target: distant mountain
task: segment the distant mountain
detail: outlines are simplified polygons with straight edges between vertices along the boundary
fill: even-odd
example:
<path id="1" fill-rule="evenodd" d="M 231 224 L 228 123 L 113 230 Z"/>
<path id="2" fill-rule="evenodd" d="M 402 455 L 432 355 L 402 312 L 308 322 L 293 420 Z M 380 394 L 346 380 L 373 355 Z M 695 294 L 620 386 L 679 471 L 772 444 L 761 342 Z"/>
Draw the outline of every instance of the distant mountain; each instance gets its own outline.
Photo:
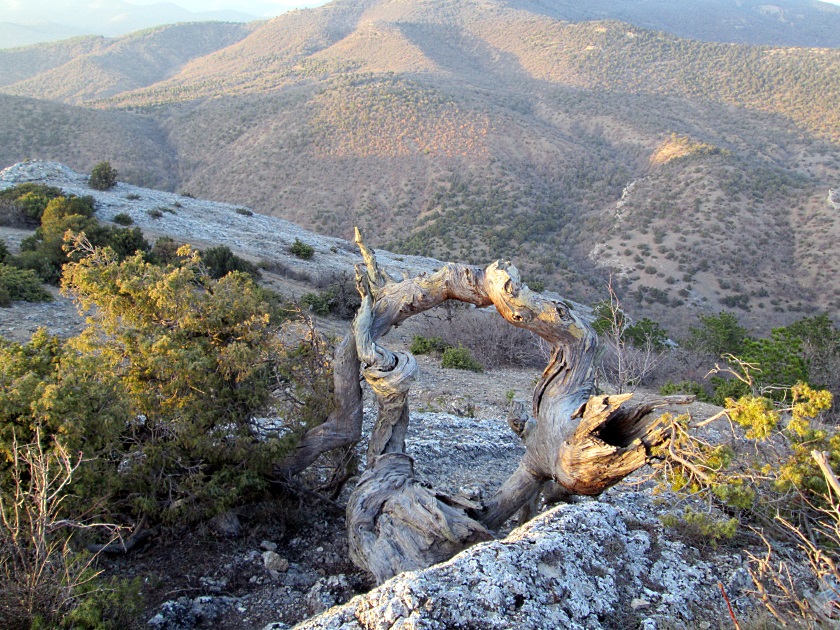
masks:
<path id="1" fill-rule="evenodd" d="M 103 98 L 155 84 L 177 73 L 188 62 L 240 41 L 254 30 L 258 23 L 245 24 L 213 22 L 185 23 L 148 29 L 115 39 L 88 37 L 0 52 L 0 85 L 7 85 L 6 92 L 11 94 L 36 97 L 76 104 L 99 98 Z"/>
<path id="2" fill-rule="evenodd" d="M 573 22 L 557 17 L 564 3 L 493 0 L 438 0 L 432 1 L 340 0 L 317 9 L 296 11 L 253 25 L 184 25 L 111 40 L 84 39 L 0 53 L 0 167 L 30 156 L 59 160 L 82 172 L 108 158 L 129 182 L 158 186 L 251 207 L 330 235 L 349 237 L 354 224 L 365 228 L 372 242 L 406 253 L 477 262 L 511 256 L 524 274 L 583 302 L 602 298 L 610 272 L 632 312 L 653 317 L 678 332 L 694 322 L 692 313 L 737 309 L 745 321 L 765 330 L 819 309 L 840 313 L 840 220 L 826 197 L 840 182 L 840 50 L 739 45 L 694 41 L 616 21 Z M 655 6 L 643 1 L 615 6 Z"/>
<path id="3" fill-rule="evenodd" d="M 119 0 L 100 0 L 93 2 L 82 0 L 63 0 L 59 3 L 49 0 L 28 0 L 21 2 L 14 0 L 0 0 L 0 48 L 10 48 L 70 38 L 80 35 L 116 36 L 151 27 L 182 22 L 213 21 L 246 22 L 257 20 L 259 16 L 237 11 L 213 11 L 191 12 L 171 3 L 163 2 L 150 5 L 137 5 Z"/>
<path id="4" fill-rule="evenodd" d="M 26 46 L 46 42 L 62 40 L 88 34 L 87 29 L 75 28 L 64 25 L 44 22 L 33 24 L 22 24 L 0 21 L 0 49 Z"/>
<path id="5" fill-rule="evenodd" d="M 4 167 L 27 158 L 54 159 L 63 156 L 78 164 L 84 164 L 88 173 L 93 165 L 105 158 L 120 166 L 120 176 L 139 185 L 170 190 L 176 186 L 177 157 L 168 145 L 165 133 L 154 119 L 116 111 L 99 111 L 40 100 L 0 94 L 0 162 Z"/>
<path id="6" fill-rule="evenodd" d="M 682 37 L 704 41 L 759 45 L 811 47 L 840 47 L 840 6 L 814 0 L 663 0 L 587 0 L 583 2 L 575 0 L 511 0 L 510 5 L 559 19 L 577 22 L 596 20 L 617 20 L 645 28 L 667 32 Z"/>

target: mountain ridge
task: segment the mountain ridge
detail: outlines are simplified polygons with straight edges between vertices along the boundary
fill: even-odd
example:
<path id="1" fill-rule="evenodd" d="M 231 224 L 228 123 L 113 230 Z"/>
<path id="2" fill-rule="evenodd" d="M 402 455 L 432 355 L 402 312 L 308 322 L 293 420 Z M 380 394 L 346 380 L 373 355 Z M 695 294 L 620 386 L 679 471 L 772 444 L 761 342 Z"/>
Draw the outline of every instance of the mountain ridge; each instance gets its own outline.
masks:
<path id="1" fill-rule="evenodd" d="M 580 301 L 598 301 L 612 272 L 622 293 L 638 311 L 677 328 L 686 326 L 682 308 L 705 312 L 734 307 L 754 326 L 780 325 L 817 308 L 837 313 L 840 299 L 832 274 L 840 269 L 840 256 L 823 245 L 839 233 L 825 195 L 840 179 L 840 51 L 701 43 L 616 22 L 571 23 L 500 0 L 423 3 L 340 0 L 324 7 L 285 14 L 256 27 L 230 45 L 186 59 L 163 80 L 74 106 L 47 100 L 44 88 L 33 89 L 28 96 L 0 96 L 0 109 L 26 104 L 25 112 L 0 122 L 2 164 L 33 156 L 60 160 L 81 171 L 106 158 L 129 180 L 245 205 L 329 235 L 350 237 L 353 225 L 365 227 L 373 244 L 409 253 L 480 263 L 500 257 L 513 258 L 527 278 L 541 281 Z M 96 146 L 71 150 L 63 135 L 78 139 L 72 120 L 90 130 L 101 116 L 111 131 L 95 131 Z M 51 126 L 50 116 L 71 121 L 59 128 L 26 134 L 27 128 Z M 60 101 L 76 100 L 81 90 L 68 89 L 51 96 Z"/>
<path id="2" fill-rule="evenodd" d="M 121 0 L 100 0 L 96 2 L 86 2 L 82 0 L 62 0 L 61 4 L 45 0 L 27 0 L 26 4 L 10 0 L 0 0 L 0 15 L 4 16 L 0 24 L 0 50 L 65 39 L 71 37 L 90 35 L 114 37 L 140 30 L 168 24 L 202 21 L 225 21 L 248 22 L 258 20 L 259 16 L 236 11 L 214 10 L 195 12 L 187 10 L 171 2 L 160 2 L 150 5 L 139 5 Z"/>

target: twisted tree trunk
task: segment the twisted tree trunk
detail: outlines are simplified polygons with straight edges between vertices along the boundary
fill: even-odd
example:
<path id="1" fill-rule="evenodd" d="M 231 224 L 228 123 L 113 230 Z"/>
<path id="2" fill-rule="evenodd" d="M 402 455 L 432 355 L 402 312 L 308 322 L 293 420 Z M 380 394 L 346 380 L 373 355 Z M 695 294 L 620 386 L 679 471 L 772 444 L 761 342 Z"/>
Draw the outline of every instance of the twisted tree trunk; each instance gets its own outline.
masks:
<path id="1" fill-rule="evenodd" d="M 632 396 L 595 395 L 593 366 L 598 338 L 590 326 L 565 303 L 536 294 L 521 282 L 515 266 L 499 260 L 483 268 L 451 263 L 431 275 L 396 281 L 378 267 L 374 253 L 364 245 L 358 229 L 355 237 L 365 262 L 355 270 L 362 303 L 353 325 L 353 334 L 337 349 L 336 380 L 336 410 L 326 424 L 307 435 L 297 452 L 281 470 L 289 475 L 306 466 L 326 445 L 358 438 L 361 432 L 361 393 L 358 387 L 358 360 L 363 364 L 362 373 L 378 400 L 378 414 L 368 449 L 367 467 L 347 505 L 347 524 L 351 557 L 357 565 L 372 572 L 380 582 L 402 571 L 427 567 L 448 558 L 469 545 L 494 537 L 492 532 L 523 507 L 532 511 L 539 495 L 546 488 L 555 498 L 567 495 L 598 495 L 646 463 L 653 448 L 667 439 L 652 411 L 666 404 L 689 402 L 689 397 L 670 397 L 639 406 L 623 406 Z M 527 446 L 519 467 L 483 506 L 437 493 L 415 482 L 412 459 L 405 453 L 405 437 L 409 420 L 408 393 L 418 367 L 412 355 L 386 349 L 377 342 L 394 325 L 451 299 L 484 307 L 493 305 L 510 324 L 533 331 L 552 345 L 551 359 L 534 391 L 531 414 L 521 413 L 510 421 Z"/>

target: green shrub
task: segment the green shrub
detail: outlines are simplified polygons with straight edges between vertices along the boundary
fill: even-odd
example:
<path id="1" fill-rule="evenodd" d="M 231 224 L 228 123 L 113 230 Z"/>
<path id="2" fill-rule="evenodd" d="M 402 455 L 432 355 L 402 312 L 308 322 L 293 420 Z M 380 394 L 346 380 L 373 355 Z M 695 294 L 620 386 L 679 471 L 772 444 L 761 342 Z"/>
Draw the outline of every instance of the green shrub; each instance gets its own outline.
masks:
<path id="1" fill-rule="evenodd" d="M 728 397 L 724 402 L 726 417 L 731 420 L 730 427 L 741 426 L 726 443 L 717 445 L 695 438 L 688 429 L 690 418 L 685 415 L 671 420 L 675 436 L 666 450 L 678 455 L 664 467 L 664 481 L 675 493 L 695 495 L 705 501 L 713 502 L 730 511 L 738 511 L 743 519 L 759 522 L 764 527 L 774 527 L 774 517 L 792 519 L 799 524 L 810 522 L 809 528 L 823 520 L 828 490 L 826 481 L 813 457 L 812 452 L 826 453 L 832 468 L 836 469 L 840 460 L 840 434 L 836 427 L 812 426 L 812 421 L 832 405 L 831 392 L 815 390 L 804 384 L 796 384 L 777 400 L 749 393 L 736 398 Z M 726 370 L 739 377 L 726 382 L 743 384 L 749 392 L 753 386 L 750 370 L 741 364 Z"/>
<path id="2" fill-rule="evenodd" d="M 116 185 L 118 174 L 116 170 L 112 168 L 109 161 L 104 161 L 97 164 L 92 170 L 89 180 L 89 186 L 95 190 L 105 191 Z"/>
<path id="3" fill-rule="evenodd" d="M 133 224 L 133 220 L 131 216 L 125 213 L 119 213 L 113 217 L 113 222 L 123 226 L 128 226 Z"/>
<path id="4" fill-rule="evenodd" d="M 74 630 L 116 630 L 133 627 L 143 612 L 142 580 L 138 577 L 130 580 L 113 577 L 107 580 L 100 577 L 81 589 L 76 599 L 76 606 L 62 618 L 62 626 Z"/>
<path id="5" fill-rule="evenodd" d="M 639 321 L 626 327 L 623 332 L 623 337 L 633 345 L 638 348 L 645 348 L 648 342 L 654 350 L 660 352 L 665 349 L 668 338 L 667 332 L 660 324 L 645 317 Z"/>
<path id="6" fill-rule="evenodd" d="M 235 271 L 246 273 L 255 278 L 261 276 L 256 266 L 248 261 L 233 254 L 229 247 L 225 246 L 216 246 L 204 250 L 201 254 L 202 263 L 209 273 L 211 278 L 218 279 L 223 277 L 229 273 Z"/>
<path id="7" fill-rule="evenodd" d="M 154 209 L 149 209 L 146 211 L 148 215 L 149 216 L 154 219 L 158 219 L 163 217 L 163 212 L 158 208 L 152 208 Z"/>
<path id="8" fill-rule="evenodd" d="M 52 295 L 44 289 L 39 278 L 33 271 L 26 269 L 19 269 L 0 263 L 0 306 L 7 307 L 14 301 L 41 302 L 53 301 Z"/>
<path id="9" fill-rule="evenodd" d="M 138 251 L 146 251 L 150 248 L 138 228 L 125 229 L 101 224 L 94 218 L 94 201 L 92 197 L 59 197 L 51 200 L 44 211 L 40 227 L 36 229 L 35 235 L 24 240 L 21 244 L 21 254 L 13 259 L 15 266 L 34 271 L 43 281 L 56 284 L 60 279 L 62 266 L 69 260 L 64 247 L 64 235 L 69 230 L 76 233 L 84 232 L 89 242 L 95 246 L 111 246 L 121 259 Z"/>
<path id="10" fill-rule="evenodd" d="M 319 293 L 307 293 L 301 299 L 301 304 L 320 316 L 331 315 L 346 320 L 352 320 L 361 304 L 361 300 L 355 285 L 355 281 L 346 276 L 344 278 L 331 283 L 325 290 Z"/>
<path id="11" fill-rule="evenodd" d="M 313 258 L 315 251 L 313 247 L 303 242 L 296 238 L 293 244 L 291 245 L 289 250 L 291 254 L 301 259 L 306 260 Z"/>
<path id="12" fill-rule="evenodd" d="M 89 240 L 96 245 L 107 246 L 114 250 L 119 260 L 122 260 L 139 252 L 144 252 L 149 251 L 150 246 L 143 236 L 142 232 L 139 227 L 129 228 L 114 228 L 100 225 L 97 229 L 93 229 L 89 236 Z"/>
<path id="13" fill-rule="evenodd" d="M 702 384 L 694 381 L 685 380 L 677 383 L 669 381 L 660 387 L 659 393 L 664 396 L 680 394 L 686 394 L 695 396 L 696 400 L 703 402 L 713 402 L 712 398 L 706 391 Z"/>
<path id="14" fill-rule="evenodd" d="M 0 191 L 0 224 L 11 225 L 38 226 L 43 213 L 50 200 L 64 195 L 59 188 L 31 183 L 25 183 Z"/>
<path id="15" fill-rule="evenodd" d="M 21 255 L 14 259 L 15 266 L 32 270 L 45 282 L 57 284 L 60 278 L 62 265 L 68 260 L 63 248 L 63 237 L 67 230 L 90 232 L 99 223 L 93 218 L 94 208 L 94 201 L 92 197 L 85 197 L 58 197 L 49 201 L 41 217 L 41 223 L 33 237 L 24 240 L 21 244 Z"/>
<path id="16" fill-rule="evenodd" d="M 235 211 L 237 214 L 248 217 L 253 216 L 254 213 L 250 210 L 246 208 L 236 208 Z"/>
<path id="17" fill-rule="evenodd" d="M 542 280 L 534 279 L 526 282 L 527 286 L 533 291 L 537 293 L 542 293 L 545 289 L 545 284 Z"/>
<path id="18" fill-rule="evenodd" d="M 330 306 L 329 299 L 327 296 L 311 292 L 302 295 L 300 302 L 301 306 L 320 316 L 326 316 L 330 314 Z"/>
<path id="19" fill-rule="evenodd" d="M 0 239 L 0 263 L 5 263 L 10 256 L 8 248 L 4 240 Z"/>
<path id="20" fill-rule="evenodd" d="M 132 200 L 132 201 L 141 199 L 140 195 L 136 193 L 128 193 L 125 198 L 128 200 Z"/>
<path id="21" fill-rule="evenodd" d="M 432 353 L 442 353 L 452 346 L 447 343 L 440 337 L 432 337 L 428 338 L 421 335 L 414 335 L 409 351 L 416 355 L 420 355 Z"/>
<path id="22" fill-rule="evenodd" d="M 660 520 L 664 526 L 674 529 L 691 544 L 702 549 L 708 545 L 716 548 L 720 542 L 732 539 L 737 532 L 738 518 L 716 518 L 707 513 L 695 511 L 687 507 L 682 514 L 671 513 L 661 516 Z"/>
<path id="23" fill-rule="evenodd" d="M 445 350 L 441 357 L 441 366 L 445 368 L 450 368 L 466 370 L 477 372 L 483 372 L 483 367 L 472 355 L 469 349 L 462 346 L 450 347 Z"/>
<path id="24" fill-rule="evenodd" d="M 745 294 L 737 294 L 735 295 L 724 296 L 719 299 L 720 303 L 730 308 L 739 308 L 748 311 L 750 310 L 749 300 L 749 296 Z"/>
<path id="25" fill-rule="evenodd" d="M 735 378 L 724 378 L 715 376 L 710 379 L 713 387 L 714 392 L 712 398 L 712 403 L 719 406 L 725 406 L 727 399 L 738 399 L 744 396 L 751 394 L 750 387 L 743 382 Z"/>
<path id="26" fill-rule="evenodd" d="M 183 244 L 177 242 L 169 237 L 164 236 L 158 238 L 151 250 L 148 257 L 149 262 L 159 265 L 177 265 L 179 260 L 177 252 Z"/>
<path id="27" fill-rule="evenodd" d="M 47 447 L 52 436 L 60 434 L 70 452 L 85 452 L 68 510 L 78 513 L 94 508 L 137 518 L 140 514 L 168 522 L 189 522 L 210 516 L 245 500 L 265 496 L 273 466 L 304 431 L 328 415 L 330 380 L 323 348 L 317 336 L 300 344 L 283 345 L 265 293 L 245 274 L 235 272 L 215 281 L 202 270 L 199 256 L 187 247 L 180 249 L 181 264 L 175 268 L 151 265 L 139 254 L 120 262 L 112 250 L 98 248 L 65 267 L 64 285 L 77 294 L 82 307 L 89 310 L 88 329 L 64 344 L 40 331 L 28 345 L 0 343 L 0 448 L 6 450 L 12 429 L 30 431 L 40 426 Z M 253 418 L 270 405 L 289 421 L 285 431 L 262 434 L 254 430 Z M 290 393 L 289 400 L 272 400 L 271 394 L 279 382 Z M 106 506 L 96 507 L 97 498 L 108 497 Z M 32 441 L 31 433 L 17 437 Z"/>
<path id="28" fill-rule="evenodd" d="M 739 324 L 735 315 L 729 312 L 722 311 L 717 315 L 700 315 L 701 326 L 689 328 L 690 337 L 683 342 L 685 346 L 696 351 L 703 352 L 719 357 L 725 354 L 740 355 L 745 341 L 748 337 L 747 330 Z"/>

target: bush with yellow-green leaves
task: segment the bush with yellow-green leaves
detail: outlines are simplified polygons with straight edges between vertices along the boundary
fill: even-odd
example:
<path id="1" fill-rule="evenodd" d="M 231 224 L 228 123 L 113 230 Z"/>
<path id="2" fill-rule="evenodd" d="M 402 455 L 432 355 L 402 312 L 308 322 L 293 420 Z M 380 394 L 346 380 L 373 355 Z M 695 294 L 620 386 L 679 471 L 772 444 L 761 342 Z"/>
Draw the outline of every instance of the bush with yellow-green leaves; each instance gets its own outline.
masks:
<path id="1" fill-rule="evenodd" d="M 794 584 L 777 562 L 764 557 L 751 557 L 751 573 L 758 593 L 770 612 L 782 623 L 820 623 L 824 614 L 807 589 L 835 588 L 840 578 L 840 507 L 829 489 L 835 471 L 840 470 L 840 429 L 823 421 L 821 415 L 832 407 L 832 394 L 800 382 L 791 387 L 758 386 L 753 376 L 756 367 L 729 355 L 729 366 L 718 371 L 725 371 L 749 393 L 725 400 L 724 410 L 706 420 L 694 421 L 688 414 L 670 420 L 671 442 L 655 455 L 661 457 L 662 486 L 682 496 L 703 498 L 705 504 L 717 506 L 719 516 L 690 510 L 667 516 L 662 522 L 682 532 L 692 534 L 712 543 L 734 537 L 736 524 L 768 540 L 775 538 L 795 543 L 802 551 L 802 563 L 812 567 L 813 584 Z M 716 422 L 725 425 L 724 419 L 731 420 L 731 437 L 725 441 L 700 439 L 698 432 Z"/>
<path id="2" fill-rule="evenodd" d="M 64 243 L 71 262 L 64 266 L 62 286 L 89 315 L 84 332 L 65 341 L 40 330 L 25 344 L 0 340 L 0 608 L 9 628 L 55 627 L 108 628 L 124 626 L 103 599 L 114 587 L 124 594 L 137 589 L 128 583 L 99 589 L 89 555 L 80 554 L 68 543 L 73 530 L 82 525 L 88 542 L 99 532 L 107 543 L 110 527 L 86 528 L 92 522 L 127 526 L 133 523 L 191 523 L 249 501 L 264 499 L 270 489 L 274 464 L 294 447 L 301 434 L 328 416 L 331 404 L 330 362 L 324 342 L 308 327 L 300 310 L 255 284 L 251 275 L 237 270 L 214 278 L 198 253 L 186 245 L 176 250 L 165 264 L 153 264 L 142 251 L 122 258 L 111 248 L 95 247 L 81 234 Z M 257 419 L 269 415 L 280 418 L 269 426 Z"/>
<path id="3" fill-rule="evenodd" d="M 47 449 L 55 435 L 73 452 L 83 451 L 86 460 L 76 473 L 77 490 L 67 504 L 67 510 L 86 510 L 105 497 L 98 509 L 110 520 L 121 514 L 172 522 L 187 522 L 211 516 L 249 498 L 261 496 L 268 487 L 272 464 L 293 446 L 298 436 L 328 412 L 329 364 L 323 344 L 315 337 L 294 344 L 282 343 L 278 334 L 293 316 L 245 273 L 232 272 L 217 280 L 209 276 L 197 252 L 183 246 L 176 264 L 161 266 L 149 263 L 141 253 L 120 261 L 112 250 L 94 247 L 81 238 L 70 245 L 76 261 L 65 265 L 63 290 L 75 296 L 89 315 L 89 325 L 81 334 L 64 342 L 40 330 L 26 345 L 0 341 L 0 449 L 9 454 L 12 438 L 29 443 L 38 427 Z M 254 418 L 271 407 L 288 422 L 272 432 L 257 426 Z M 9 487 L 9 469 L 0 462 L 0 489 Z M 291 391 L 288 401 L 272 399 L 272 390 Z"/>

